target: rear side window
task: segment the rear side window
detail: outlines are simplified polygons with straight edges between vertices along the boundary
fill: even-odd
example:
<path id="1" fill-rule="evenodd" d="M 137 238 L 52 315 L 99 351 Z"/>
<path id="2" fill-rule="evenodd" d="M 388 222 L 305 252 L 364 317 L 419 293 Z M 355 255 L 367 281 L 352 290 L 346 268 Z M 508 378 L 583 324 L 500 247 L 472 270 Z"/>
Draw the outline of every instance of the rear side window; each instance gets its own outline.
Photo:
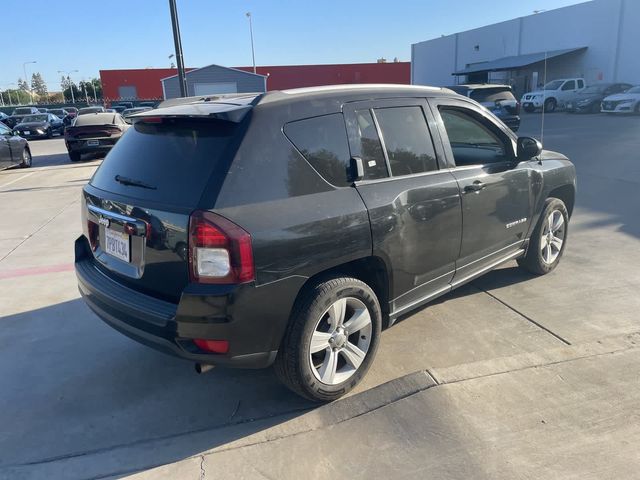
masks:
<path id="1" fill-rule="evenodd" d="M 429 132 L 426 120 L 421 108 L 417 106 L 409 106 L 407 107 L 394 107 L 374 110 L 377 119 L 382 133 L 392 175 L 397 176 L 427 172 L 437 170 L 437 162 L 433 144 Z"/>
<path id="2" fill-rule="evenodd" d="M 348 186 L 350 155 L 346 131 L 342 114 L 338 113 L 287 123 L 284 128 L 284 133 L 305 158 L 324 179 L 336 186 Z"/>
<path id="3" fill-rule="evenodd" d="M 153 200 L 178 206 L 192 207 L 196 206 L 214 169 L 229 155 L 234 154 L 230 150 L 233 138 L 237 131 L 238 125 L 233 123 L 210 120 L 202 121 L 169 120 L 165 119 L 161 124 L 152 124 L 139 122 L 130 127 L 109 153 L 92 178 L 91 184 L 97 188 L 134 198 Z M 114 179 L 117 175 L 146 184 L 149 188 L 124 185 Z"/>
<path id="4" fill-rule="evenodd" d="M 568 90 L 572 90 L 576 89 L 576 84 L 574 80 L 572 80 L 567 82 L 563 85 L 561 90 L 565 91 Z"/>

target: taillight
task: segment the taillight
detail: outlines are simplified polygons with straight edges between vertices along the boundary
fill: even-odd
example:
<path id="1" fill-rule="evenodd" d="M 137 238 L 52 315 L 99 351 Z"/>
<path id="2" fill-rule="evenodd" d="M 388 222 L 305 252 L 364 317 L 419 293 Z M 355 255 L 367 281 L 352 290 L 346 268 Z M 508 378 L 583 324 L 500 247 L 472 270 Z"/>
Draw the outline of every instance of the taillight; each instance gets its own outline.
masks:
<path id="1" fill-rule="evenodd" d="M 244 283 L 254 280 L 255 272 L 250 235 L 240 227 L 225 218 L 210 212 L 202 211 L 194 211 L 190 217 L 189 232 L 189 264 L 191 280 L 200 283 L 212 283 L 221 284 Z"/>
<path id="2" fill-rule="evenodd" d="M 92 250 L 95 251 L 97 247 L 98 240 L 99 226 L 95 223 L 90 220 L 87 220 L 87 234 L 90 245 Z"/>
<path id="3" fill-rule="evenodd" d="M 226 340 L 195 339 L 194 339 L 193 341 L 196 346 L 201 350 L 208 352 L 213 353 L 223 354 L 228 353 L 229 347 L 229 342 Z"/>

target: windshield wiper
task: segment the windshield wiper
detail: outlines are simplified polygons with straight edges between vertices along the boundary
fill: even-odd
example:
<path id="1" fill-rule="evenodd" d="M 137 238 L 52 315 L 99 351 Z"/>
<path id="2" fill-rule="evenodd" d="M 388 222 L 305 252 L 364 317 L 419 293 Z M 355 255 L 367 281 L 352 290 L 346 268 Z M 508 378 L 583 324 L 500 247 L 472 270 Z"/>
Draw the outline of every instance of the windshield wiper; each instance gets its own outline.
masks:
<path id="1" fill-rule="evenodd" d="M 135 186 L 143 188 L 156 190 L 158 187 L 143 182 L 138 180 L 128 178 L 117 174 L 114 178 L 116 181 L 124 185 L 131 186 Z"/>

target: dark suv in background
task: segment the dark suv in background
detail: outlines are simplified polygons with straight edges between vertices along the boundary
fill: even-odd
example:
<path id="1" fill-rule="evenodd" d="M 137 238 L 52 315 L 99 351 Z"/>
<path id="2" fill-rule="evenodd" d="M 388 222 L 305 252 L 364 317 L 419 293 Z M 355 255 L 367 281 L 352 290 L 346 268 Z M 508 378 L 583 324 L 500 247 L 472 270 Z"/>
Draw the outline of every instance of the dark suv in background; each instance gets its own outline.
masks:
<path id="1" fill-rule="evenodd" d="M 274 364 L 279 378 L 294 391 L 315 401 L 333 400 L 356 386 L 372 363 L 384 325 L 513 258 L 530 271 L 543 275 L 556 267 L 566 246 L 567 229 L 574 202 L 576 170 L 561 153 L 543 151 L 538 140 L 517 137 L 480 104 L 442 88 L 352 85 L 241 95 L 184 99 L 132 117 L 134 124 L 110 152 L 83 191 L 82 212 L 84 233 L 75 243 L 75 263 L 80 292 L 96 314 L 120 332 L 147 345 L 194 362 L 201 372 L 213 365 L 259 368 Z"/>
<path id="2" fill-rule="evenodd" d="M 516 98 L 512 88 L 508 85 L 480 84 L 466 84 L 447 87 L 457 93 L 470 98 L 478 102 L 494 114 L 514 132 L 518 131 L 520 124 L 520 104 Z"/>

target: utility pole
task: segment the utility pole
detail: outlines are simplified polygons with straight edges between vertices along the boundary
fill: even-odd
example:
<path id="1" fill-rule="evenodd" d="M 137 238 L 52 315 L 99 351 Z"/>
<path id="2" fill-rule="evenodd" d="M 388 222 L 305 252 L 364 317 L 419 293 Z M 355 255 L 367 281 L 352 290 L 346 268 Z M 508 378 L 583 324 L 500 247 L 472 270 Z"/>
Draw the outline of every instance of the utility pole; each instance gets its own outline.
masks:
<path id="1" fill-rule="evenodd" d="M 180 89 L 181 97 L 187 97 L 187 87 L 184 66 L 183 54 L 181 40 L 178 18 L 176 3 L 176 0 L 169 0 L 172 26 L 174 40 L 176 61 L 177 61 L 178 78 Z"/>
<path id="2" fill-rule="evenodd" d="M 58 71 L 58 73 L 63 73 L 61 74 L 66 75 L 70 90 L 71 94 L 72 102 L 74 105 L 75 101 L 73 90 L 73 85 L 70 78 L 70 74 L 78 72 L 78 70 L 67 71 Z M 64 89 L 63 91 L 63 100 L 64 98 Z"/>

